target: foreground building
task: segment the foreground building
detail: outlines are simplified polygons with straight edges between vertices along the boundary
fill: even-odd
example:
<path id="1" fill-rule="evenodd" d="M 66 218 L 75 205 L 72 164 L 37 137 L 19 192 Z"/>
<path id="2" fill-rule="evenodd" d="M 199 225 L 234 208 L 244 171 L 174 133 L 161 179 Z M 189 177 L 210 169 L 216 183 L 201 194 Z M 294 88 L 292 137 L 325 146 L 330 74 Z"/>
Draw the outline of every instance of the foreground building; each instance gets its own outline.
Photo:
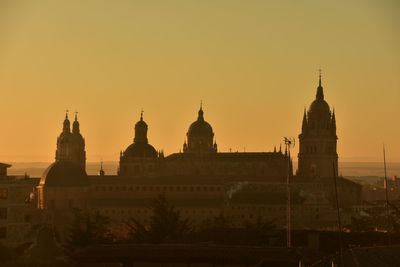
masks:
<path id="1" fill-rule="evenodd" d="M 268 152 L 219 152 L 215 140 L 212 126 L 205 120 L 204 112 L 201 106 L 196 120 L 189 126 L 182 152 L 166 156 L 151 145 L 147 137 L 148 127 L 141 114 L 140 119 L 135 125 L 135 132 L 133 142 L 120 155 L 118 175 L 106 175 L 102 169 L 97 176 L 85 174 L 85 143 L 79 129 L 79 123 L 76 116 L 71 132 L 68 116 L 64 120 L 62 132 L 57 140 L 56 160 L 42 175 L 38 189 L 39 207 L 48 214 L 48 218 L 62 233 L 74 208 L 97 211 L 117 222 L 121 222 L 133 218 L 146 223 L 151 215 L 149 207 L 153 199 L 162 194 L 178 208 L 184 216 L 191 219 L 195 225 L 200 226 L 212 218 L 222 214 L 237 226 L 260 219 L 273 220 L 278 227 L 285 227 L 286 197 L 286 179 L 289 174 L 292 182 L 293 226 L 298 229 L 335 227 L 336 223 L 333 178 L 338 172 L 338 158 L 335 114 L 324 99 L 324 94 L 320 76 L 316 98 L 303 116 L 302 131 L 300 135 L 299 170 L 293 175 L 291 160 L 287 152 L 278 151 Z M 343 178 L 338 178 L 338 187 L 343 214 L 361 202 L 361 186 Z"/>
<path id="2" fill-rule="evenodd" d="M 25 176 L 11 176 L 7 175 L 7 169 L 12 165 L 0 163 L 0 243 L 11 246 L 15 246 L 34 240 L 35 236 L 35 231 L 34 227 L 40 222 L 40 212 L 37 208 L 36 201 L 34 197 L 35 188 L 38 184 L 38 179 L 32 178 Z"/>

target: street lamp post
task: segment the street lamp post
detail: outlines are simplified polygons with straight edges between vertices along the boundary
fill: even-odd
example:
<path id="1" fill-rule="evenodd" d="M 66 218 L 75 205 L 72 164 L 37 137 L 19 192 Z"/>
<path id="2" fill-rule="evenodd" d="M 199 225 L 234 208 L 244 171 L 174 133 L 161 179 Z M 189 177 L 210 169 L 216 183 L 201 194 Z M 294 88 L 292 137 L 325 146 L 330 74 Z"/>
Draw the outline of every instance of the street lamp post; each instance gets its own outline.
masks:
<path id="1" fill-rule="evenodd" d="M 291 232 L 291 183 L 290 179 L 291 173 L 291 165 L 290 148 L 295 145 L 295 139 L 293 138 L 284 137 L 284 141 L 286 149 L 287 155 L 287 170 L 286 191 L 287 197 L 286 206 L 286 210 L 287 230 L 287 234 L 286 238 L 287 244 L 287 248 L 292 248 Z"/>

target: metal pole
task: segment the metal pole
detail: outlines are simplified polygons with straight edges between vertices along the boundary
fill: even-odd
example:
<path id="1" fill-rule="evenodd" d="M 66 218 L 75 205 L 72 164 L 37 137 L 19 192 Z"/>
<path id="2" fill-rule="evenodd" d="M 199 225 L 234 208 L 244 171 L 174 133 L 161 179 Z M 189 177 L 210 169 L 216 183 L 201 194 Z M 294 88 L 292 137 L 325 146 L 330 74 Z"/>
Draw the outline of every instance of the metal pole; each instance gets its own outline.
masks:
<path id="1" fill-rule="evenodd" d="M 391 245 L 391 233 L 390 224 L 391 226 L 390 217 L 390 210 L 389 203 L 388 186 L 389 186 L 387 177 L 386 160 L 385 146 L 383 144 L 383 149 L 384 167 L 384 172 L 385 178 L 384 176 L 385 188 L 386 206 L 387 225 L 388 243 L 388 245 Z"/>
<path id="2" fill-rule="evenodd" d="M 290 178 L 290 147 L 288 143 L 288 164 L 287 183 L 287 248 L 291 248 L 291 197 Z"/>
<path id="3" fill-rule="evenodd" d="M 343 248 L 342 233 L 342 229 L 340 212 L 339 201 L 338 196 L 336 170 L 335 162 L 332 162 L 333 170 L 334 187 L 335 193 L 335 197 L 337 213 L 337 219 L 339 234 L 339 244 L 341 265 L 343 265 Z"/>
<path id="4" fill-rule="evenodd" d="M 291 248 L 292 247 L 291 228 L 291 201 L 290 174 L 290 149 L 292 142 L 290 139 L 285 137 L 284 140 L 286 146 L 287 156 L 287 171 L 286 190 L 287 198 L 286 209 L 287 229 L 286 235 L 287 234 L 286 238 L 287 244 L 287 248 Z"/>

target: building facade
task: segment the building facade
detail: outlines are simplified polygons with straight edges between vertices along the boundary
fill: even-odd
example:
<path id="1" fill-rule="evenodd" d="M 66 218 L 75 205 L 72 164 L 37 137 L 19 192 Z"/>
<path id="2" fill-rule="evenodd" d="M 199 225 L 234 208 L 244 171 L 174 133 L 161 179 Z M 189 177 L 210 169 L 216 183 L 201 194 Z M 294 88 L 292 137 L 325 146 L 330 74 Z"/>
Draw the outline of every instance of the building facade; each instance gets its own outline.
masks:
<path id="1" fill-rule="evenodd" d="M 16 246 L 34 240 L 35 235 L 34 230 L 35 225 L 40 222 L 40 211 L 37 209 L 36 200 L 34 196 L 35 188 L 38 183 L 38 179 L 32 178 L 25 176 L 11 176 L 7 175 L 7 168 L 11 167 L 11 165 L 0 163 L 0 243 L 11 246 Z"/>
<path id="2" fill-rule="evenodd" d="M 320 76 L 316 97 L 308 110 L 304 112 L 300 138 L 299 165 L 297 173 L 293 175 L 291 160 L 287 152 L 278 151 L 266 152 L 219 152 L 215 140 L 213 128 L 206 120 L 202 105 L 199 109 L 197 119 L 189 126 L 182 152 L 176 153 L 166 156 L 151 145 L 147 137 L 148 127 L 141 113 L 139 121 L 135 124 L 133 141 L 120 155 L 118 175 L 108 175 L 101 169 L 98 175 L 87 175 L 85 171 L 85 142 L 79 131 L 79 124 L 76 117 L 71 134 L 67 115 L 64 121 L 63 129 L 57 141 L 56 161 L 46 170 L 41 178 L 38 190 L 39 207 L 48 213 L 53 222 L 62 229 L 67 221 L 68 210 L 79 208 L 98 212 L 117 222 L 122 222 L 132 218 L 145 223 L 149 221 L 151 214 L 149 207 L 152 201 L 159 195 L 165 195 L 168 200 L 181 210 L 183 216 L 192 220 L 195 225 L 200 226 L 212 218 L 222 214 L 237 226 L 259 219 L 273 220 L 278 227 L 285 227 L 286 201 L 286 177 L 291 175 L 293 208 L 293 226 L 298 229 L 313 228 L 328 228 L 336 225 L 333 179 L 338 173 L 338 158 L 335 114 L 324 99 L 324 94 Z M 343 210 L 361 202 L 361 186 L 339 176 L 338 188 Z"/>

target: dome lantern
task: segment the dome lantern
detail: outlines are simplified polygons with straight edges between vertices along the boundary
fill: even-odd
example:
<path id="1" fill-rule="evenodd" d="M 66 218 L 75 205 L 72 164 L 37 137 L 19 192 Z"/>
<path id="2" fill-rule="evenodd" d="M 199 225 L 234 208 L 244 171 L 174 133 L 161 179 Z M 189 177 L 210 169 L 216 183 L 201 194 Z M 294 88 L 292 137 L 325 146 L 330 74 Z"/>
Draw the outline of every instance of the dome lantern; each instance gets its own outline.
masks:
<path id="1" fill-rule="evenodd" d="M 148 127 L 146 123 L 143 119 L 143 111 L 142 109 L 140 119 L 135 125 L 135 132 L 134 143 L 148 143 L 147 135 Z"/>
<path id="2" fill-rule="evenodd" d="M 157 158 L 157 151 L 153 146 L 149 144 L 147 136 L 148 129 L 148 125 L 143 119 L 143 109 L 141 112 L 140 119 L 135 125 L 135 135 L 133 144 L 129 145 L 123 153 L 122 152 L 121 158 L 131 157 L 136 158 Z"/>

